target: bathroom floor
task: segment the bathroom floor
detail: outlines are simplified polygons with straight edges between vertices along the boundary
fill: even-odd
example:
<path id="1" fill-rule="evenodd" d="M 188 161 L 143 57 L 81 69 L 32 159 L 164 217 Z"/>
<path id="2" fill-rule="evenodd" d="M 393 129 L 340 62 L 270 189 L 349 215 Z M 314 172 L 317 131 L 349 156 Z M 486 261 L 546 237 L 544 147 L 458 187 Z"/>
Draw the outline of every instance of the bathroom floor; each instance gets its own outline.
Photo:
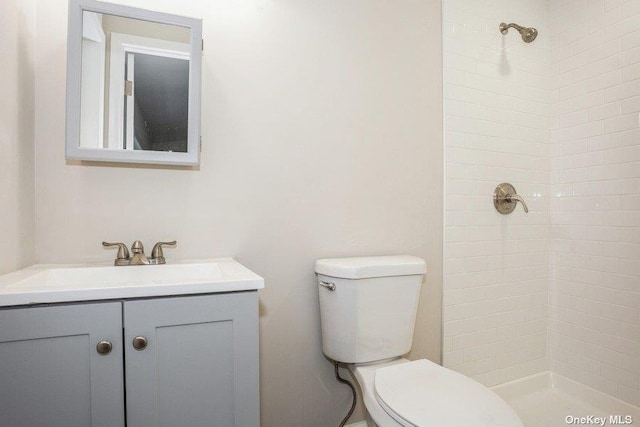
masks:
<path id="1" fill-rule="evenodd" d="M 492 388 L 515 409 L 526 427 L 564 427 L 568 425 L 623 425 L 640 426 L 640 408 L 635 407 L 560 376 L 548 372 Z"/>

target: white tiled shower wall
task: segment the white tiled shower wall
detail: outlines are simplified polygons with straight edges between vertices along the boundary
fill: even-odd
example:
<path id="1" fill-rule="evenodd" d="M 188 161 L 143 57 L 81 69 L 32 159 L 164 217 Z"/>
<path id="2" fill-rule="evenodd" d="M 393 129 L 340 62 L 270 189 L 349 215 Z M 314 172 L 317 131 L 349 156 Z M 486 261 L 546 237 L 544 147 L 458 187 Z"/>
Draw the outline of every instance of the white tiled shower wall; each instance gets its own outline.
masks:
<path id="1" fill-rule="evenodd" d="M 443 6 L 445 105 L 446 191 L 444 309 L 444 364 L 490 385 L 549 369 L 636 405 L 640 404 L 640 125 L 640 0 L 553 0 L 536 2 L 520 0 L 444 0 Z M 504 181 L 513 183 L 532 209 L 526 216 L 519 207 L 512 215 L 502 216 L 493 209 L 490 196 L 495 185 Z M 496 29 L 502 20 L 537 27 L 541 34 L 534 43 L 525 45 L 513 29 L 503 38 Z"/>
<path id="2" fill-rule="evenodd" d="M 552 222 L 549 343 L 551 366 L 554 371 L 636 405 L 640 405 L 640 189 L 640 0 L 555 0 L 550 2 L 554 91 L 557 97 L 557 118 L 551 131 L 551 140 L 554 145 L 554 180 L 551 218 Z"/>
<path id="3" fill-rule="evenodd" d="M 542 36 L 535 44 L 525 45 L 514 29 L 504 38 L 497 29 L 501 21 L 536 24 L 542 34 L 547 33 L 547 1 L 513 0 L 444 0 L 443 19 L 446 177 L 443 363 L 490 386 L 547 369 L 548 265 L 549 241 L 549 196 L 551 189 L 549 126 L 553 116 L 553 99 L 551 87 L 550 40 Z M 493 207 L 492 196 L 496 184 L 510 181 L 527 202 L 531 212 L 526 216 L 521 206 L 510 216 L 499 215 Z"/>

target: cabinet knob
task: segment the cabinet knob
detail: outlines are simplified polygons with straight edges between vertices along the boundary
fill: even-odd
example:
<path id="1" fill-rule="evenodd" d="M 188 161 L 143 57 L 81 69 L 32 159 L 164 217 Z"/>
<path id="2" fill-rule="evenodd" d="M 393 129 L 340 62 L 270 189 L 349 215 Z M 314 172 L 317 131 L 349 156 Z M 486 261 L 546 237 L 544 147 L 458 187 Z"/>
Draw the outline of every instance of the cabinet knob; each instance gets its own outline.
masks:
<path id="1" fill-rule="evenodd" d="M 108 355 L 112 350 L 113 346 L 111 342 L 106 340 L 102 340 L 96 345 L 96 349 L 99 354 L 104 355 Z"/>
<path id="2" fill-rule="evenodd" d="M 142 336 L 137 336 L 133 339 L 132 344 L 135 349 L 139 351 L 143 350 L 147 347 L 148 343 L 148 341 L 146 337 Z"/>

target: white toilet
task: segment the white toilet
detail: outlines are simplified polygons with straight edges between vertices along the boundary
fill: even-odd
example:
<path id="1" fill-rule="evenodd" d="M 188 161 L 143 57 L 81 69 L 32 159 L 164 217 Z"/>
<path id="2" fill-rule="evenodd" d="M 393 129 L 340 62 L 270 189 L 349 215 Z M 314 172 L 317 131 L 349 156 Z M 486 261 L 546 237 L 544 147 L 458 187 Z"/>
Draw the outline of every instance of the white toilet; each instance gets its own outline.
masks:
<path id="1" fill-rule="evenodd" d="M 411 350 L 420 289 L 426 266 L 422 259 L 411 256 L 381 256 L 375 257 L 341 258 L 317 260 L 315 268 L 318 278 L 320 300 L 323 352 L 327 357 L 335 361 L 348 364 L 360 386 L 367 411 L 369 427 L 396 427 L 400 426 L 423 427 L 431 426 L 444 427 L 523 427 L 522 422 L 512 408 L 495 393 L 476 381 L 425 359 L 410 361 L 400 357 Z"/>

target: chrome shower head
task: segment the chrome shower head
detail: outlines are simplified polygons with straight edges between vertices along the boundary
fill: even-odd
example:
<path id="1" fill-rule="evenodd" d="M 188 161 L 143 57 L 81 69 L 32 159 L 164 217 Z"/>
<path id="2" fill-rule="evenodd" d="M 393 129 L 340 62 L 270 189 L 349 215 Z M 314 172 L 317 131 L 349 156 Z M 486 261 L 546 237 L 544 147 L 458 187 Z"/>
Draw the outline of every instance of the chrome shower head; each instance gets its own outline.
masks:
<path id="1" fill-rule="evenodd" d="M 499 29 L 502 34 L 505 35 L 508 33 L 508 28 L 514 28 L 521 34 L 522 40 L 526 43 L 530 43 L 535 40 L 538 34 L 537 28 L 529 27 L 523 27 L 514 23 L 507 24 L 503 22 L 500 24 Z"/>

